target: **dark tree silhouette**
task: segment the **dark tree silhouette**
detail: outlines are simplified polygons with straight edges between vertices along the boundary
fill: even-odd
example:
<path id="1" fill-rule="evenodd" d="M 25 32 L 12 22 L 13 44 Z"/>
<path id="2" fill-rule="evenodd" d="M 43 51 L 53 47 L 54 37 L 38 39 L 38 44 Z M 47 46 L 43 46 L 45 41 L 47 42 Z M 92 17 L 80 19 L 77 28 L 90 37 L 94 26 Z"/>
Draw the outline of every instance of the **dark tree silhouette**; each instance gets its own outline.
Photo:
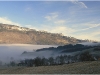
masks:
<path id="1" fill-rule="evenodd" d="M 54 58 L 53 57 L 49 57 L 48 60 L 51 66 L 52 65 L 54 64 Z"/>
<path id="2" fill-rule="evenodd" d="M 48 61 L 44 56 L 41 60 L 41 65 L 44 66 L 48 65 Z"/>
<path id="3" fill-rule="evenodd" d="M 55 59 L 57 65 L 60 64 L 60 57 L 58 55 Z"/>
<path id="4" fill-rule="evenodd" d="M 53 57 L 45 58 L 44 56 L 43 58 L 37 57 L 33 59 L 27 59 L 20 61 L 21 62 L 17 64 L 20 66 L 27 66 L 28 67 L 37 66 L 35 67 L 40 66 L 54 65 L 60 65 L 72 63 L 79 61 L 93 61 L 94 59 L 94 58 L 87 50 L 86 52 L 79 54 L 81 55 L 77 54 L 73 56 L 69 55 L 64 55 L 56 56 L 55 58 Z M 14 62 L 11 62 L 12 67 L 14 64 Z M 70 46 L 70 45 L 69 44 L 69 46 Z M 77 44 L 77 46 L 78 46 L 78 45 Z"/>
<path id="5" fill-rule="evenodd" d="M 36 66 L 41 66 L 42 65 L 41 60 L 41 58 L 40 57 L 36 57 L 34 60 L 35 67 Z"/>
<path id="6" fill-rule="evenodd" d="M 11 61 L 10 64 L 11 66 L 15 66 L 17 64 L 13 61 Z"/>
<path id="7" fill-rule="evenodd" d="M 95 60 L 91 54 L 87 51 L 85 52 L 80 54 L 80 56 L 79 60 L 82 61 L 94 61 Z"/>
<path id="8" fill-rule="evenodd" d="M 59 58 L 60 58 L 60 63 L 61 65 L 65 63 L 64 56 L 61 55 Z"/>

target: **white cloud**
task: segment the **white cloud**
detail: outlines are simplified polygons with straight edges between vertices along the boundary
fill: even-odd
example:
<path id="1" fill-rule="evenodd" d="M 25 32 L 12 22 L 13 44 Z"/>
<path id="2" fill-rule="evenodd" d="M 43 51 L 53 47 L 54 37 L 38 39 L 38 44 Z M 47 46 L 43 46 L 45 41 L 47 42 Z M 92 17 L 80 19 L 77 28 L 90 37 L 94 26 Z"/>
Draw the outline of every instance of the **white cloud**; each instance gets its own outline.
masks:
<path id="1" fill-rule="evenodd" d="M 0 23 L 7 24 L 16 25 L 20 26 L 20 24 L 18 23 L 13 22 L 6 17 L 0 17 Z"/>
<path id="2" fill-rule="evenodd" d="M 45 25 L 41 25 L 43 26 L 40 28 L 44 28 L 41 30 L 45 30 L 53 33 L 63 33 L 64 35 L 69 34 L 75 31 L 74 30 L 74 29 L 67 27 L 66 25 L 68 21 L 61 19 L 59 19 L 59 17 L 58 13 L 53 12 L 55 13 L 48 13 L 50 14 L 44 17 L 49 21 L 51 21 L 47 23 L 49 24 Z"/>
<path id="3" fill-rule="evenodd" d="M 56 13 L 51 13 L 47 16 L 44 17 L 49 21 L 56 19 L 58 16 L 58 14 Z"/>
<path id="4" fill-rule="evenodd" d="M 5 24 L 15 25 L 20 26 L 24 26 L 18 23 L 16 23 L 10 20 L 6 17 L 0 17 L 0 23 Z M 40 30 L 38 28 L 34 27 L 31 25 L 24 25 L 25 27 L 37 30 Z"/>
<path id="5" fill-rule="evenodd" d="M 63 33 L 64 35 L 69 34 L 75 31 L 75 30 L 66 26 L 58 26 L 54 27 L 51 31 L 52 32 Z"/>
<path id="6" fill-rule="evenodd" d="M 81 30 L 87 30 L 93 28 L 100 26 L 100 24 L 93 24 L 95 25 L 84 29 Z"/>
<path id="7" fill-rule="evenodd" d="M 81 31 L 88 30 L 93 28 L 98 27 L 100 26 L 100 24 L 90 24 L 86 25 L 90 27 L 82 29 L 80 29 L 76 31 Z"/>
<path id="8" fill-rule="evenodd" d="M 67 21 L 63 20 L 58 20 L 53 23 L 57 24 L 63 24 Z"/>
<path id="9" fill-rule="evenodd" d="M 100 35 L 100 30 L 99 30 L 95 32 L 90 33 L 94 36 L 99 35 Z"/>
<path id="10" fill-rule="evenodd" d="M 74 32 L 75 32 L 75 30 L 64 25 L 62 26 L 63 25 L 59 26 L 60 25 L 56 26 L 58 25 L 53 26 L 49 25 L 42 25 L 41 30 L 43 30 L 54 33 L 61 33 L 65 35 L 69 35 Z"/>
<path id="11" fill-rule="evenodd" d="M 96 36 L 100 35 L 100 30 L 96 30 L 91 32 L 87 32 L 81 33 L 76 34 L 75 32 L 79 31 L 76 29 L 71 28 L 63 25 L 64 26 L 54 26 L 48 25 L 44 25 L 41 27 L 42 29 L 43 30 L 54 33 L 61 33 L 67 36 L 71 36 L 79 39 L 84 39 L 95 40 L 100 41 L 100 39 Z"/>
<path id="12" fill-rule="evenodd" d="M 41 27 L 43 31 L 44 30 L 45 30 L 49 32 L 56 33 L 61 33 L 67 36 L 71 36 L 79 39 L 84 39 L 95 40 L 100 41 L 100 39 L 98 38 L 100 34 L 100 30 L 90 31 L 92 32 L 88 31 L 90 32 L 86 31 L 86 32 L 83 31 L 87 30 L 100 26 L 100 24 L 95 24 L 85 23 L 80 25 L 81 26 L 82 25 L 84 27 L 85 26 L 89 28 L 79 29 L 79 27 L 73 28 L 69 27 L 65 25 L 61 25 L 55 24 L 54 26 L 47 24 L 49 25 L 44 25 Z M 82 32 L 83 33 L 80 32 L 81 30 Z M 78 28 L 78 29 L 77 30 L 77 28 Z M 78 32 L 78 33 L 77 34 L 77 32 Z M 97 36 L 98 36 L 98 37 L 97 38 Z"/>
<path id="13" fill-rule="evenodd" d="M 58 13 L 54 13 L 56 12 L 52 13 L 48 13 L 50 14 L 44 17 L 45 19 L 46 17 L 47 21 L 51 21 L 49 22 L 55 25 L 63 25 L 68 22 L 70 22 L 63 19 L 59 19 L 59 17 Z"/>
<path id="14" fill-rule="evenodd" d="M 83 8 L 89 8 L 84 4 L 86 3 L 80 2 L 77 0 L 71 0 L 72 3 L 80 6 Z"/>
<path id="15" fill-rule="evenodd" d="M 86 23 L 82 23 L 84 24 L 80 24 L 80 26 L 86 27 L 88 28 L 81 29 L 78 27 L 79 25 L 78 26 L 73 29 L 75 29 L 74 32 L 73 31 L 70 35 L 76 38 L 81 39 L 87 39 L 100 41 L 99 36 L 100 38 L 100 30 L 98 29 L 94 30 L 96 29 L 92 29 L 93 28 L 94 28 L 98 27 L 99 29 L 100 24 L 96 24 Z M 90 30 L 91 29 L 91 32 Z"/>
<path id="16" fill-rule="evenodd" d="M 97 37 L 94 37 L 90 35 L 85 34 L 81 34 L 79 35 L 72 35 L 75 37 L 79 39 L 83 39 L 83 40 L 87 39 L 92 40 L 99 40 L 95 38 Z"/>
<path id="17" fill-rule="evenodd" d="M 65 32 L 67 28 L 64 26 L 58 26 L 54 27 L 51 31 L 52 32 L 58 32 L 56 33 L 61 32 Z"/>
<path id="18" fill-rule="evenodd" d="M 54 33 L 63 33 L 64 35 L 68 34 L 67 35 L 71 33 L 75 32 L 75 30 L 67 26 L 67 23 L 70 22 L 62 19 L 59 19 L 59 17 L 58 13 L 54 13 L 56 12 L 52 13 L 48 13 L 50 14 L 45 17 L 48 21 L 49 21 L 47 25 L 42 25 L 41 29 L 42 27 L 42 30 L 44 30 Z"/>
<path id="19" fill-rule="evenodd" d="M 39 28 L 34 27 L 31 25 L 25 25 L 25 27 L 32 29 L 39 30 Z"/>
<path id="20" fill-rule="evenodd" d="M 79 39 L 86 39 L 93 40 L 100 41 L 100 39 L 96 36 L 100 35 L 100 31 L 97 31 L 89 33 L 87 32 L 83 34 L 77 34 L 77 35 L 75 34 L 71 35 Z"/>
<path id="21" fill-rule="evenodd" d="M 46 19 L 50 21 L 51 19 L 52 21 L 52 17 L 50 16 L 45 16 Z"/>

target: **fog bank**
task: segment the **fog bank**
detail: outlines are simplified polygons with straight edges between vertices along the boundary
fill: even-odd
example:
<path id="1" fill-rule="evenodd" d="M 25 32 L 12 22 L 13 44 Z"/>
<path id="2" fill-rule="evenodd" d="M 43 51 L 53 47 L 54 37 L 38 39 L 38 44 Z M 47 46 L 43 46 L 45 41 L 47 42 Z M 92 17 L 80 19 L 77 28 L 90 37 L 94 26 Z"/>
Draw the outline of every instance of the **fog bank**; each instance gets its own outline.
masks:
<path id="1" fill-rule="evenodd" d="M 54 47 L 58 47 L 57 46 L 49 45 L 38 45 L 24 44 L 0 44 L 0 61 L 5 62 L 3 63 L 8 62 L 10 62 L 12 60 L 16 60 L 21 59 L 20 56 L 24 51 L 31 52 L 33 51 L 34 53 L 34 50 L 42 48 Z"/>

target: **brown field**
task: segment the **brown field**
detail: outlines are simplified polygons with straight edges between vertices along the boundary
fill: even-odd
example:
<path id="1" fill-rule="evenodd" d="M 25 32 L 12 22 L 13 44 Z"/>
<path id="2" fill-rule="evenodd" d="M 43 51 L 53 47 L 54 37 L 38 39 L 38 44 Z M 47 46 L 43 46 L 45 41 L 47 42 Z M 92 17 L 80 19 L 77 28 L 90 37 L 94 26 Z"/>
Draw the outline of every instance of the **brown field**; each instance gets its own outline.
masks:
<path id="1" fill-rule="evenodd" d="M 90 62 L 92 61 L 89 61 L 85 62 L 81 62 L 77 63 L 67 64 L 55 66 L 46 66 L 32 67 L 12 67 L 4 69 L 0 69 L 0 74 L 100 74 L 100 61 L 94 61 Z"/>

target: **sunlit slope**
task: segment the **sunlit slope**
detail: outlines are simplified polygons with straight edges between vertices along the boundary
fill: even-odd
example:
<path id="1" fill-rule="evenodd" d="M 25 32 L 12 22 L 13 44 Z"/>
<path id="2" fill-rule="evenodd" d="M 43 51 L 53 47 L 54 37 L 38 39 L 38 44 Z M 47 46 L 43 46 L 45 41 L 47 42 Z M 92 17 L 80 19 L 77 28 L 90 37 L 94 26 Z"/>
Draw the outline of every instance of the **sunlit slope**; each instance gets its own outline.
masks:
<path id="1" fill-rule="evenodd" d="M 32 29 L 18 26 L 14 25 L 2 24 L 0 24 L 0 43 L 3 44 L 28 44 L 43 45 L 58 45 L 73 44 L 77 43 L 86 42 L 90 40 L 84 40 L 78 39 L 73 37 L 65 36 L 61 33 L 52 33 L 44 31 L 39 31 Z"/>

